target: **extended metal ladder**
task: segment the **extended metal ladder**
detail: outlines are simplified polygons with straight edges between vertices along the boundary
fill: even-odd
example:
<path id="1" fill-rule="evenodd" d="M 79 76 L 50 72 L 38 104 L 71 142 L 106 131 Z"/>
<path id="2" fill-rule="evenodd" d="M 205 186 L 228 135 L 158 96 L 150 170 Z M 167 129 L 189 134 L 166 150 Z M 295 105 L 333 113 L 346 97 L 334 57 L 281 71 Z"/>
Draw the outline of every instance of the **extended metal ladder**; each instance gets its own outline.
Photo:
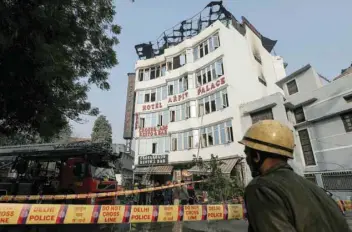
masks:
<path id="1" fill-rule="evenodd" d="M 153 170 L 154 164 L 153 162 L 148 168 L 148 169 L 147 173 L 143 176 L 142 183 L 142 184 L 146 185 L 150 183 L 150 177 Z"/>

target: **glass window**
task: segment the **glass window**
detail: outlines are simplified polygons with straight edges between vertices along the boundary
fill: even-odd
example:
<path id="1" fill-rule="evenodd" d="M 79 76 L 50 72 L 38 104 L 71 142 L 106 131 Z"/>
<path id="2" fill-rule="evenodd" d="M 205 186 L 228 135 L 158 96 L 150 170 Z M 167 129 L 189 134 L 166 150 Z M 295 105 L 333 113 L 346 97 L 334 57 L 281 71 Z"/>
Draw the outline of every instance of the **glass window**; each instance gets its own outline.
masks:
<path id="1" fill-rule="evenodd" d="M 150 102 L 155 102 L 156 100 L 156 90 L 155 89 L 151 91 L 150 100 Z"/>
<path id="2" fill-rule="evenodd" d="M 221 93 L 220 91 L 216 93 L 215 96 L 216 106 L 216 110 L 221 110 L 223 108 L 222 105 Z"/>
<path id="3" fill-rule="evenodd" d="M 156 72 L 155 67 L 153 67 L 149 70 L 151 70 L 150 73 L 150 78 L 151 80 L 156 78 Z"/>
<path id="4" fill-rule="evenodd" d="M 177 150 L 183 150 L 182 147 L 182 133 L 179 133 L 178 136 L 177 141 L 178 139 L 178 143 Z"/>
<path id="5" fill-rule="evenodd" d="M 219 60 L 215 62 L 216 66 L 216 73 L 218 77 L 222 76 L 224 73 L 223 68 L 223 64 L 222 60 Z"/>
<path id="6" fill-rule="evenodd" d="M 220 126 L 220 138 L 221 144 L 225 144 L 226 142 L 226 135 L 224 123 L 222 123 L 218 126 Z"/>
<path id="7" fill-rule="evenodd" d="M 183 135 L 184 143 L 183 141 L 184 149 L 188 149 L 188 136 L 189 132 L 184 132 Z"/>
<path id="8" fill-rule="evenodd" d="M 216 145 L 220 144 L 219 133 L 219 125 L 215 125 L 217 126 L 214 126 L 214 144 Z"/>
<path id="9" fill-rule="evenodd" d="M 213 132 L 212 127 L 208 127 L 210 128 L 207 128 L 207 133 L 208 141 L 208 145 L 211 146 L 214 144 L 213 137 Z"/>
<path id="10" fill-rule="evenodd" d="M 161 65 L 161 76 L 164 76 L 166 72 L 166 64 L 165 63 Z"/>
<path id="11" fill-rule="evenodd" d="M 197 77 L 197 87 L 201 86 L 202 84 L 202 78 L 201 71 L 199 71 L 199 73 L 198 71 L 196 75 Z"/>
<path id="12" fill-rule="evenodd" d="M 211 112 L 215 112 L 216 110 L 215 93 L 214 95 L 213 93 L 210 97 L 211 99 L 211 103 L 210 101 L 211 105 L 210 103 Z"/>
<path id="13" fill-rule="evenodd" d="M 209 97 L 205 97 L 205 101 L 204 99 L 205 103 L 205 114 L 209 114 L 210 112 L 210 108 Z"/>
<path id="14" fill-rule="evenodd" d="M 149 73 L 150 70 L 149 69 L 145 69 L 144 72 L 144 80 L 149 80 L 150 78 L 150 71 Z"/>
<path id="15" fill-rule="evenodd" d="M 207 147 L 207 136 L 205 128 L 202 128 L 201 131 L 201 147 Z"/>
<path id="16" fill-rule="evenodd" d="M 212 78 L 214 79 L 214 80 L 218 78 L 218 75 L 217 77 L 216 72 L 215 63 L 211 65 Z"/>
<path id="17" fill-rule="evenodd" d="M 222 100 L 223 104 L 222 102 L 222 107 L 225 108 L 229 106 L 228 99 L 228 97 L 227 90 L 223 90 L 222 93 L 222 98 L 223 102 Z"/>
<path id="18" fill-rule="evenodd" d="M 174 95 L 174 87 L 172 81 L 168 86 L 168 94 L 169 96 Z"/>
<path id="19" fill-rule="evenodd" d="M 142 81 L 144 80 L 144 70 L 142 69 L 138 71 L 139 75 L 139 79 L 137 80 Z"/>
<path id="20" fill-rule="evenodd" d="M 167 86 L 163 86 L 161 90 L 162 92 L 162 100 L 165 100 L 167 97 Z"/>
<path id="21" fill-rule="evenodd" d="M 144 101 L 145 103 L 150 102 L 150 93 L 145 93 Z"/>

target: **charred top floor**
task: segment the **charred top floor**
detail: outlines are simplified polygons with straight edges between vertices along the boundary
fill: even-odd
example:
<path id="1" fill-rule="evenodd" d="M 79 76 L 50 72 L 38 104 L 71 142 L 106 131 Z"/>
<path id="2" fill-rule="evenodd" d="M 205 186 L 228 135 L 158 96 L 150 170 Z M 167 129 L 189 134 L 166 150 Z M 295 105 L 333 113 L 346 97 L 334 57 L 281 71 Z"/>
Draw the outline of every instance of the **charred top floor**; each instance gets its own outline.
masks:
<path id="1" fill-rule="evenodd" d="M 231 25 L 240 33 L 245 36 L 246 32 L 246 25 L 260 38 L 263 46 L 268 52 L 271 52 L 278 40 L 272 40 L 260 34 L 250 22 L 243 16 L 241 24 L 223 5 L 222 1 L 212 1 L 199 13 L 192 17 L 183 21 L 162 33 L 155 42 L 143 43 L 136 45 L 135 48 L 139 59 L 149 59 L 164 54 L 165 49 L 176 45 L 189 38 L 191 38 L 197 35 L 216 21 L 220 21 L 228 27 Z"/>

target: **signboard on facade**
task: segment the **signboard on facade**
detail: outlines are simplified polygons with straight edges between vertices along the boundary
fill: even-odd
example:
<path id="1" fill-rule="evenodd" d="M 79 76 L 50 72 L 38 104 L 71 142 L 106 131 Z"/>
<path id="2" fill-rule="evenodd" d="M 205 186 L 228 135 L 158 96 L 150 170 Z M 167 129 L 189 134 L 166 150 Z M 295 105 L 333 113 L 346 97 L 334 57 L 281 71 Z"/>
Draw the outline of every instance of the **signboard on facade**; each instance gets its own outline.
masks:
<path id="1" fill-rule="evenodd" d="M 157 103 L 152 103 L 143 105 L 142 108 L 143 111 L 147 111 L 159 109 L 163 108 L 163 106 L 161 102 L 155 102 Z"/>
<path id="2" fill-rule="evenodd" d="M 205 94 L 214 90 L 218 88 L 226 83 L 225 81 L 225 77 L 223 76 L 217 80 L 213 82 L 200 86 L 197 91 L 198 95 L 199 96 Z"/>
<path id="3" fill-rule="evenodd" d="M 125 116 L 124 129 L 123 138 L 126 139 L 132 139 L 133 137 L 133 117 L 134 113 L 135 97 L 135 93 L 134 88 L 135 90 L 135 73 L 128 73 L 128 84 L 126 101 Z"/>
<path id="4" fill-rule="evenodd" d="M 174 103 L 182 101 L 186 99 L 187 99 L 188 95 L 188 92 L 185 92 L 183 93 L 169 97 L 168 99 L 168 103 Z"/>
<path id="5" fill-rule="evenodd" d="M 139 156 L 138 163 L 140 165 L 160 164 L 167 164 L 168 162 L 168 155 L 149 155 L 145 156 Z"/>
<path id="6" fill-rule="evenodd" d="M 140 128 L 139 131 L 139 137 L 147 137 L 160 136 L 167 135 L 168 131 L 168 127 L 167 125 L 163 125 L 165 126 L 156 127 Z"/>

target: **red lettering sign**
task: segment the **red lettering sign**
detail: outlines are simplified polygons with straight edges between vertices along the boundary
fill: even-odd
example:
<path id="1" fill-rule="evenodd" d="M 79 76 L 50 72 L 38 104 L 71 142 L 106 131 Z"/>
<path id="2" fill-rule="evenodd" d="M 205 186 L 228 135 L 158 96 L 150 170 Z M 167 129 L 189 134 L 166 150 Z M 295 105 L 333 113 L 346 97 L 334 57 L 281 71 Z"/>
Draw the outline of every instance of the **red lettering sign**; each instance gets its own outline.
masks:
<path id="1" fill-rule="evenodd" d="M 225 78 L 224 76 L 214 82 L 210 83 L 207 84 L 199 87 L 197 91 L 198 95 L 201 95 L 213 90 L 225 84 Z"/>
<path id="2" fill-rule="evenodd" d="M 188 92 L 184 92 L 184 93 L 177 95 L 172 96 L 174 97 L 169 97 L 168 102 L 169 103 L 173 103 L 185 100 L 185 98 L 186 100 L 188 96 Z"/>
<path id="3" fill-rule="evenodd" d="M 142 137 L 147 137 L 160 136 L 167 135 L 168 130 L 168 126 L 166 125 L 164 126 L 159 127 L 161 128 L 154 127 L 144 128 L 140 128 L 139 131 L 139 136 Z"/>
<path id="4" fill-rule="evenodd" d="M 143 105 L 142 108 L 143 111 L 152 110 L 162 108 L 162 106 L 161 102 L 156 102 L 158 103 L 147 104 L 149 105 Z"/>

